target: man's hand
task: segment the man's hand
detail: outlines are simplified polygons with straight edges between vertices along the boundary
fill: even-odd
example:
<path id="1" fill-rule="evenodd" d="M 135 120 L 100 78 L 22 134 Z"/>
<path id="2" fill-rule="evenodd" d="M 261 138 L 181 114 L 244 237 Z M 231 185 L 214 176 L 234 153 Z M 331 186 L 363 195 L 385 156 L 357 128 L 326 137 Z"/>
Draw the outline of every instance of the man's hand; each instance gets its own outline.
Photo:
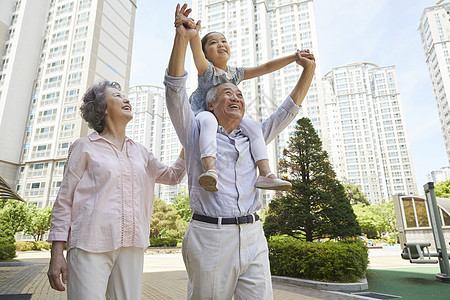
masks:
<path id="1" fill-rule="evenodd" d="M 315 69 L 315 58 L 313 54 L 312 53 L 311 54 L 309 49 L 305 49 L 307 50 L 297 50 L 296 55 L 296 62 L 304 68 L 309 67 L 314 67 Z"/>
<path id="2" fill-rule="evenodd" d="M 52 247 L 51 254 L 51 258 L 47 275 L 49 279 L 50 284 L 52 288 L 58 291 L 64 291 L 65 289 L 62 283 L 63 282 L 67 284 L 68 273 L 66 260 L 65 259 L 63 253 L 64 242 L 53 242 Z M 61 281 L 61 274 L 62 276 L 62 282 Z"/>
<path id="3" fill-rule="evenodd" d="M 175 15 L 175 19 L 176 33 L 173 46 L 172 51 L 167 70 L 169 76 L 176 77 L 184 77 L 184 64 L 186 53 L 186 49 L 189 42 L 193 37 L 197 36 L 200 29 L 201 28 L 200 21 L 197 22 L 193 28 L 194 20 L 188 17 L 190 12 L 193 10 L 187 8 L 187 3 L 180 7 L 179 3 L 176 8 Z"/>
<path id="4" fill-rule="evenodd" d="M 187 28 L 191 28 L 192 29 L 196 27 L 195 21 L 191 18 L 188 17 L 189 15 L 192 11 L 192 9 L 186 9 L 188 4 L 184 4 L 181 8 L 179 4 L 178 3 L 176 8 L 175 15 L 175 19 L 174 24 L 176 28 L 182 24 Z"/>
<path id="5" fill-rule="evenodd" d="M 179 3 L 177 5 L 175 15 L 175 19 L 174 24 L 177 29 L 176 30 L 177 35 L 187 38 L 189 41 L 193 36 L 197 35 L 201 27 L 199 20 L 196 24 L 192 18 L 189 18 L 189 14 L 191 13 L 192 9 L 187 9 L 187 4 L 184 4 L 181 8 Z"/>

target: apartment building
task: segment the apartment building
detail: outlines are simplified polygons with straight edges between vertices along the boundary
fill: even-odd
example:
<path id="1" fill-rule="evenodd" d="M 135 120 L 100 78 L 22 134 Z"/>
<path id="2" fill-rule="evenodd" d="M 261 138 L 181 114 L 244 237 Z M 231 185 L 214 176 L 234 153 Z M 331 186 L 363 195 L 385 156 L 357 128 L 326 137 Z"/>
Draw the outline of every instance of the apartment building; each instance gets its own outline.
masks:
<path id="1" fill-rule="evenodd" d="M 434 5 L 425 8 L 421 16 L 418 29 L 422 43 L 425 59 L 429 72 L 443 136 L 446 149 L 447 157 L 450 163 L 450 109 L 449 105 L 450 99 L 450 57 L 449 53 L 450 49 L 450 2 L 445 3 L 441 0 Z"/>
<path id="2" fill-rule="evenodd" d="M 78 111 L 83 93 L 93 83 L 104 79 L 119 82 L 128 94 L 136 0 L 16 0 L 14 6 L 2 58 L 2 66 L 0 70 L 0 96 L 1 140 L 6 142 L 0 151 L 1 177 L 5 171 L 4 165 L 8 165 L 11 173 L 16 173 L 15 181 L 9 183 L 14 186 L 24 199 L 41 207 L 52 205 L 62 180 L 63 169 L 70 145 L 76 138 L 88 135 L 92 131 L 81 118 Z"/>
<path id="3" fill-rule="evenodd" d="M 361 187 L 370 202 L 377 203 L 388 200 L 395 194 L 416 194 L 418 193 L 401 104 L 401 100 L 394 66 L 381 67 L 371 63 L 354 63 L 334 68 L 324 76 L 324 83 L 326 103 L 328 142 L 330 159 L 338 176 L 341 180 L 345 179 Z"/>
<path id="4" fill-rule="evenodd" d="M 428 182 L 433 182 L 436 184 L 445 181 L 450 180 L 450 166 L 445 166 L 447 167 L 443 167 L 438 170 L 434 170 L 427 174 L 427 179 L 430 181 Z"/>

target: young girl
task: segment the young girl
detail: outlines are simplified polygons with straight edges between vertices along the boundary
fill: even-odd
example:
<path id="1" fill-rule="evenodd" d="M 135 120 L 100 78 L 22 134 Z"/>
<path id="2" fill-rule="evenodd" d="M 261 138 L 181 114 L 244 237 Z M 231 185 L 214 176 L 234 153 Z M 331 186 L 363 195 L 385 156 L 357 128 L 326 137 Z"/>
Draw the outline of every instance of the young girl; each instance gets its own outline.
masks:
<path id="1" fill-rule="evenodd" d="M 201 39 L 198 35 L 190 40 L 190 44 L 195 64 L 198 71 L 198 87 L 192 94 L 189 100 L 192 108 L 200 125 L 200 133 L 199 140 L 202 160 L 205 171 L 199 178 L 199 183 L 206 191 L 217 191 L 218 175 L 215 166 L 215 160 L 217 144 L 216 135 L 218 124 L 216 118 L 209 110 L 206 103 L 206 95 L 209 89 L 222 83 L 229 82 L 238 85 L 242 80 L 246 80 L 273 72 L 297 60 L 301 56 L 310 56 L 309 51 L 302 52 L 298 51 L 292 55 L 270 61 L 260 66 L 246 68 L 242 67 L 233 67 L 226 65 L 231 55 L 230 48 L 223 34 L 216 32 L 210 32 Z M 251 152 L 259 172 L 255 187 L 260 189 L 281 190 L 287 190 L 291 188 L 291 183 L 278 178 L 271 172 L 265 143 L 260 124 L 245 117 L 240 123 L 240 127 L 244 135 L 248 137 L 251 144 Z M 190 11 L 184 11 L 185 7 L 183 6 L 176 17 L 175 26 L 179 26 L 180 22 Z M 194 29 L 196 25 L 192 21 L 191 25 Z"/>

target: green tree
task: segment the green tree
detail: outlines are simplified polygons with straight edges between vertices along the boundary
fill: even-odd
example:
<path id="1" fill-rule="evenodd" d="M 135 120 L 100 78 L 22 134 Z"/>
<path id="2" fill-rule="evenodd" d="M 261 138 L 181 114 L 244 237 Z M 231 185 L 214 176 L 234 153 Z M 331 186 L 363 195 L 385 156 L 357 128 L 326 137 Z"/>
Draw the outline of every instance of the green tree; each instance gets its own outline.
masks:
<path id="1" fill-rule="evenodd" d="M 435 185 L 435 191 L 436 197 L 446 198 L 450 198 L 450 180 L 446 180 L 448 181 L 443 181 Z"/>
<path id="2" fill-rule="evenodd" d="M 327 152 L 323 150 L 321 141 L 313 127 L 311 121 L 305 117 L 297 121 L 296 129 L 289 141 L 288 148 L 283 151 L 284 156 L 279 165 L 280 171 L 287 174 L 292 184 L 292 189 L 283 194 L 279 194 L 277 198 L 269 204 L 269 212 L 264 223 L 264 229 L 267 236 L 285 234 L 308 241 L 325 238 L 332 238 L 354 236 L 360 234 L 360 228 L 346 194 L 344 188 L 335 177 L 335 174 L 329 161 Z"/>
<path id="3" fill-rule="evenodd" d="M 367 205 L 371 203 L 366 199 L 366 195 L 360 190 L 360 187 L 346 180 L 344 180 L 342 184 L 344 187 L 346 193 L 349 200 L 352 205 L 360 203 Z"/>
<path id="4" fill-rule="evenodd" d="M 150 236 L 155 238 L 160 237 L 168 237 L 181 238 L 184 234 L 188 223 L 182 220 L 173 206 L 169 204 L 166 204 L 163 200 L 159 199 L 155 199 L 154 206 L 150 228 Z"/>
<path id="5" fill-rule="evenodd" d="M 395 231 L 395 216 L 393 203 L 392 201 L 389 201 L 378 204 L 367 205 L 359 204 L 353 205 L 353 209 L 356 215 L 362 231 L 370 238 L 375 238 L 379 237 L 381 232 L 391 232 Z"/>
<path id="6" fill-rule="evenodd" d="M 173 205 L 181 219 L 187 222 L 189 222 L 192 214 L 192 210 L 190 209 L 190 205 L 189 198 L 188 194 L 184 192 L 185 193 L 178 193 L 174 198 L 174 200 Z"/>
<path id="7" fill-rule="evenodd" d="M 42 241 L 44 235 L 50 228 L 50 224 L 52 209 L 52 207 L 47 207 L 40 209 L 34 205 L 30 205 L 28 209 L 29 218 L 24 230 L 26 234 L 32 235 L 35 241 Z"/>
<path id="8" fill-rule="evenodd" d="M 23 202 L 16 200 L 8 200 L 4 205 L 2 209 L 0 209 L 0 219 L 1 219 L 8 223 L 10 228 L 13 232 L 15 234 L 20 231 L 24 230 L 28 220 L 28 209 L 27 205 Z"/>
<path id="9" fill-rule="evenodd" d="M 357 217 L 357 220 L 360 225 L 362 232 L 367 235 L 368 238 L 376 238 L 378 235 L 379 230 L 378 229 L 377 219 L 378 219 L 371 208 L 371 205 L 357 204 L 353 206 L 353 210 Z"/>

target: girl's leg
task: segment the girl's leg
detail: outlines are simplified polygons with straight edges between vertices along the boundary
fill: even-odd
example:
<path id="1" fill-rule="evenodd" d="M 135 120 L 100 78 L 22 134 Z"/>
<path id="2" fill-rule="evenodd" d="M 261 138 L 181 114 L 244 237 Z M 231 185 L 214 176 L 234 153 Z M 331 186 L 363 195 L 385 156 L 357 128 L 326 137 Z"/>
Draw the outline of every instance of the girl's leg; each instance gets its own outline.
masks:
<path id="1" fill-rule="evenodd" d="M 259 171 L 259 176 L 256 182 L 255 187 L 262 189 L 279 190 L 286 190 L 291 188 L 290 182 L 278 179 L 276 175 L 271 172 L 268 157 L 265 140 L 263 136 L 262 131 L 260 124 L 252 120 L 247 118 L 243 118 L 240 123 L 241 130 L 249 139 L 251 152 Z"/>
<path id="2" fill-rule="evenodd" d="M 210 191 L 218 191 L 217 183 L 218 179 L 215 163 L 217 148 L 217 142 L 216 137 L 217 129 L 218 125 L 217 120 L 211 112 L 207 111 L 203 111 L 198 114 L 196 118 L 199 122 L 200 126 L 199 145 L 203 167 L 206 172 L 200 175 L 199 179 L 199 183 L 205 190 Z"/>

